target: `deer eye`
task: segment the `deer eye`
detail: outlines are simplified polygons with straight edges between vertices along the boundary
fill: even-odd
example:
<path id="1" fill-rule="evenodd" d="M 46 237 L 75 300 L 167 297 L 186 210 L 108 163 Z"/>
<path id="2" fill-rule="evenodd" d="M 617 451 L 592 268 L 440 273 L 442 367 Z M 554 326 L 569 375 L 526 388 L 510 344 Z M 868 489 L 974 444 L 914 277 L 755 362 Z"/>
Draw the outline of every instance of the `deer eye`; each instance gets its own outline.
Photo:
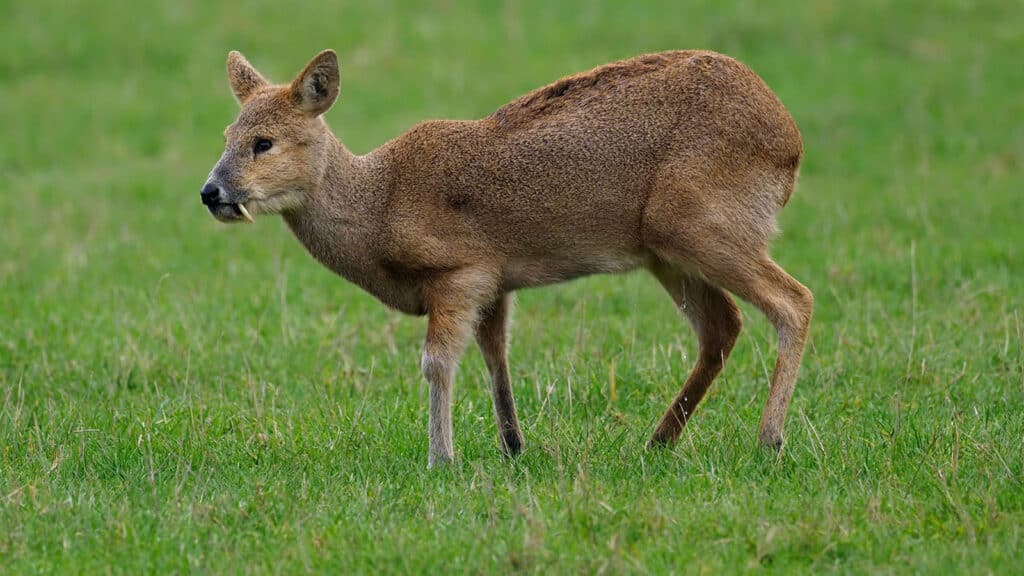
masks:
<path id="1" fill-rule="evenodd" d="M 254 153 L 258 155 L 267 151 L 272 148 L 273 144 L 270 140 L 261 138 L 256 140 L 253 147 Z"/>

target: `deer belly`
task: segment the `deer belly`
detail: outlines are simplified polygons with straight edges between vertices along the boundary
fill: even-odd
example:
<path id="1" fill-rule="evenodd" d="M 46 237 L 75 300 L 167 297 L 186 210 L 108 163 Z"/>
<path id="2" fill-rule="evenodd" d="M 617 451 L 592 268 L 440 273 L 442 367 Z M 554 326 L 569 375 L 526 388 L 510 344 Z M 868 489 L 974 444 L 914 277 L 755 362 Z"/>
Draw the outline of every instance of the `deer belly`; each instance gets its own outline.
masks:
<path id="1" fill-rule="evenodd" d="M 646 265 L 649 259 L 643 253 L 621 253 L 585 254 L 565 257 L 521 258 L 509 260 L 503 274 L 502 287 L 504 291 L 546 285 L 570 280 L 588 275 L 624 273 Z"/>

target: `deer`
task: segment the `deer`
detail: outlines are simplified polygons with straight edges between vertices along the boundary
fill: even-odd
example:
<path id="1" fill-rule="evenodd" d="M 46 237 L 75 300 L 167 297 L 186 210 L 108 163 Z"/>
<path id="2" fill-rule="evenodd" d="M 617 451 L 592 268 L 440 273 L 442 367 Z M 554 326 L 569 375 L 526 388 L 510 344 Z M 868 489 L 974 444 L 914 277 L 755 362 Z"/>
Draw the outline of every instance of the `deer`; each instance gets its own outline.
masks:
<path id="1" fill-rule="evenodd" d="M 731 294 L 750 303 L 768 318 L 778 335 L 777 355 L 758 431 L 758 444 L 779 451 L 783 446 L 783 428 L 808 335 L 813 306 L 813 293 L 773 261 L 768 244 L 778 234 L 775 217 L 793 193 L 803 152 L 801 134 L 785 106 L 758 75 L 735 59 L 712 51 L 692 50 L 645 54 L 570 75 L 513 100 L 481 120 L 426 120 L 363 156 L 351 153 L 323 120 L 339 95 L 340 75 L 337 53 L 329 49 L 316 55 L 289 84 L 272 84 L 235 50 L 227 58 L 227 76 L 241 112 L 225 131 L 225 149 L 201 190 L 201 203 L 221 223 L 252 222 L 254 216 L 279 214 L 302 245 L 321 264 L 399 312 L 428 317 L 420 367 L 429 389 L 428 468 L 448 464 L 455 459 L 451 409 L 455 367 L 473 337 L 488 369 L 501 451 L 512 458 L 524 447 L 508 365 L 508 325 L 513 292 L 593 275 L 648 270 L 667 292 L 696 334 L 698 354 L 688 377 L 653 431 L 648 449 L 673 445 L 730 355 L 742 327 L 741 313 Z"/>

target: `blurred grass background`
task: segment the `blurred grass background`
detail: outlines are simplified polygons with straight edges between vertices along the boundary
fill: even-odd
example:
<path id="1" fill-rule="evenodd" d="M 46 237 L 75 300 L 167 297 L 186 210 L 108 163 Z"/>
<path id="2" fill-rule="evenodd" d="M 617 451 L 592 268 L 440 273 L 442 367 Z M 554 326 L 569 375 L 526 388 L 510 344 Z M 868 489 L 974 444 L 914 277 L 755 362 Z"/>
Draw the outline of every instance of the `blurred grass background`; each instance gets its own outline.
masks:
<path id="1" fill-rule="evenodd" d="M 564 2 L 93 2 L 0 2 L 0 417 L 0 572 L 287 572 L 325 570 L 352 572 L 736 572 L 763 568 L 850 572 L 1007 572 L 1024 563 L 1024 357 L 1022 353 L 1021 172 L 1024 155 L 1024 6 L 1019 2 Z M 643 275 L 591 279 L 521 295 L 513 329 L 512 370 L 528 451 L 512 463 L 499 457 L 480 355 L 468 352 L 456 386 L 456 467 L 426 472 L 426 389 L 417 370 L 424 321 L 399 316 L 319 267 L 273 218 L 249 227 L 218 226 L 199 205 L 198 190 L 221 151 L 221 131 L 238 112 L 223 71 L 227 51 L 238 48 L 269 78 L 287 82 L 319 49 L 336 48 L 342 65 L 341 97 L 327 119 L 353 152 L 365 153 L 424 118 L 484 116 L 514 96 L 567 74 L 641 52 L 703 47 L 736 56 L 757 71 L 780 96 L 802 129 L 807 152 L 799 188 L 783 214 L 774 256 L 817 295 L 815 323 L 789 420 L 787 449 L 778 460 L 754 449 L 754 436 L 774 355 L 775 337 L 761 316 L 745 305 L 746 329 L 724 373 L 674 451 L 647 453 L 642 444 L 692 364 L 695 339 L 655 283 Z"/>

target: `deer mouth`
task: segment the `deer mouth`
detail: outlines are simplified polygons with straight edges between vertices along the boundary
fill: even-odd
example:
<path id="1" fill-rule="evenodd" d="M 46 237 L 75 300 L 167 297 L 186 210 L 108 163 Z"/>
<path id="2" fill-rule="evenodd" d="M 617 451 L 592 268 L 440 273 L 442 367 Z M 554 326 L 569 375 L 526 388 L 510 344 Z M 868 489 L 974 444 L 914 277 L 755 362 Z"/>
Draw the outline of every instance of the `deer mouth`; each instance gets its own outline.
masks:
<path id="1" fill-rule="evenodd" d="M 242 222 L 253 223 L 253 217 L 243 203 L 216 203 L 207 206 L 209 211 L 218 221 L 229 223 Z"/>

